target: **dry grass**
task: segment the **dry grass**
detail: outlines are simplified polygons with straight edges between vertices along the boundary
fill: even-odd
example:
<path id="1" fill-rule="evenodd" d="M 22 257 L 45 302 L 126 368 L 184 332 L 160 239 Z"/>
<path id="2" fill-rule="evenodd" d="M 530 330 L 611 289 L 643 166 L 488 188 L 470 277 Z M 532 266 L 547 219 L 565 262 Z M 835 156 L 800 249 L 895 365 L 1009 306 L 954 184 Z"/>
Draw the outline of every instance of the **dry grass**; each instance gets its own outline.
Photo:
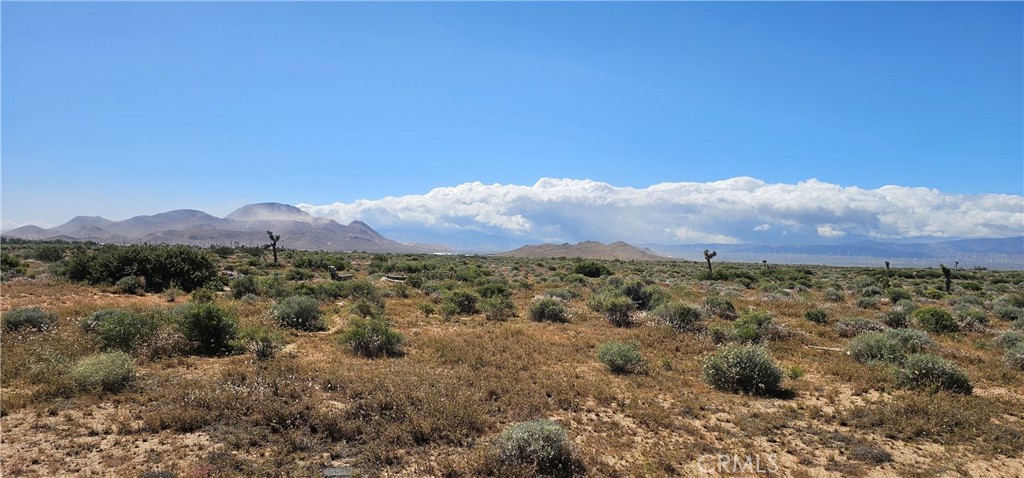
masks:
<path id="1" fill-rule="evenodd" d="M 827 285 L 850 285 L 870 275 L 865 270 L 812 268 L 811 289 L 795 291 L 726 282 L 698 282 L 701 264 L 607 262 L 616 273 L 649 277 L 676 299 L 697 306 L 712 293 L 731 299 L 739 311 L 768 310 L 779 327 L 764 345 L 785 371 L 795 366 L 805 372 L 782 380 L 783 395 L 758 397 L 717 392 L 700 381 L 700 360 L 717 348 L 705 331 L 710 326 L 732 327 L 731 321 L 705 318 L 695 332 L 677 332 L 640 313 L 635 327 L 617 328 L 586 307 L 592 287 L 558 280 L 571 272 L 572 261 L 511 259 L 436 259 L 457 268 L 472 263 L 526 286 L 511 289 L 518 316 L 506 321 L 487 321 L 482 314 L 444 319 L 439 315 L 424 316 L 420 306 L 436 300 L 418 290 L 380 282 L 386 296 L 385 315 L 407 339 L 402 357 L 365 359 L 337 343 L 349 319 L 350 298 L 323 301 L 328 332 L 281 331 L 289 344 L 269 362 L 259 362 L 245 354 L 224 357 L 138 356 L 138 383 L 120 394 L 75 391 L 65 370 L 76 359 L 97 352 L 97 346 L 78 321 L 96 310 L 118 307 L 141 311 L 174 308 L 163 295 L 128 296 L 48 279 L 2 283 L 2 310 L 36 305 L 59 314 L 59 325 L 52 331 L 4 333 L 0 349 L 2 476 L 106 475 L 130 477 L 163 470 L 178 476 L 322 476 L 322 467 L 351 465 L 367 476 L 531 476 L 530 469 L 504 469 L 495 462 L 493 439 L 511 424 L 539 419 L 552 419 L 568 431 L 579 474 L 591 476 L 695 476 L 709 457 L 752 454 L 778 463 L 774 476 L 916 476 L 924 470 L 945 470 L 953 476 L 985 475 L 987 469 L 1024 476 L 1023 373 L 1007 368 L 990 340 L 1008 325 L 994 321 L 993 330 L 936 336 L 937 352 L 965 370 L 976 386 L 973 397 L 898 391 L 888 366 L 861 365 L 841 351 L 849 339 L 837 336 L 833 324 L 842 318 L 883 312 L 892 306 L 883 298 L 876 312 L 854 309 L 855 289 L 847 289 L 845 303 L 826 302 L 822 296 Z M 648 366 L 645 374 L 614 375 L 597 360 L 596 347 L 608 341 L 637 342 Z M 575 290 L 579 297 L 567 301 L 568 323 L 533 323 L 525 317 L 529 302 L 549 290 Z M 273 327 L 271 298 L 241 301 L 224 294 L 217 300 L 239 317 L 242 327 Z M 804 320 L 804 312 L 816 306 L 828 310 L 829 326 Z M 348 261 L 365 277 L 370 256 L 352 255 Z M 907 288 L 929 284 L 928 279 L 893 279 Z M 1002 293 L 988 287 L 975 293 L 990 302 Z M 240 267 L 248 260 L 236 257 L 227 261 Z"/>

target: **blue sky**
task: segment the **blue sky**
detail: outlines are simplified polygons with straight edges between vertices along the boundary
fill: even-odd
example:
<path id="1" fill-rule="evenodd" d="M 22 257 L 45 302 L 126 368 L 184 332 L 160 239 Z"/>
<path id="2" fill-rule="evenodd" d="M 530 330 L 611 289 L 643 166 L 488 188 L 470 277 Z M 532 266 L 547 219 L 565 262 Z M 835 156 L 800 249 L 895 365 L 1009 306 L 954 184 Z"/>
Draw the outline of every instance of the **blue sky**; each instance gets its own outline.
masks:
<path id="1" fill-rule="evenodd" d="M 220 216 L 245 203 L 264 201 L 321 205 L 426 193 L 435 188 L 478 182 L 531 186 L 543 177 L 589 179 L 620 187 L 642 188 L 662 182 L 709 182 L 748 175 L 771 184 L 795 184 L 809 179 L 873 190 L 885 185 L 935 188 L 945 194 L 1024 195 L 1024 8 L 1021 3 L 382 3 L 4 3 L 2 9 L 2 205 L 4 226 L 30 223 L 56 225 L 80 213 L 118 219 L 179 208 L 197 208 Z"/>

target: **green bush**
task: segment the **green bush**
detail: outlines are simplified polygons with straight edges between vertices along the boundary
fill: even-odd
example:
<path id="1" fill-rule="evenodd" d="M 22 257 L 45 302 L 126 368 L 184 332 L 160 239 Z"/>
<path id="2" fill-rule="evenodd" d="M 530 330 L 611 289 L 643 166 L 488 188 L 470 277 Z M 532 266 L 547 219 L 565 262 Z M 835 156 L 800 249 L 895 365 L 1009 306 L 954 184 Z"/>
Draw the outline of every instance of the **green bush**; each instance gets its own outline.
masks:
<path id="1" fill-rule="evenodd" d="M 729 320 L 735 319 L 737 315 L 736 310 L 731 301 L 719 296 L 709 296 L 704 300 L 703 307 L 705 311 L 708 315 Z"/>
<path id="2" fill-rule="evenodd" d="M 354 352 L 368 358 L 374 358 L 383 356 L 392 357 L 402 355 L 401 346 L 404 340 L 401 334 L 393 330 L 386 320 L 378 318 L 353 318 L 350 323 L 350 328 L 341 336 L 341 342 L 350 346 Z"/>
<path id="3" fill-rule="evenodd" d="M 659 305 L 667 301 L 669 296 L 663 288 L 652 284 L 648 284 L 640 279 L 633 279 L 624 282 L 621 288 L 621 293 L 630 298 L 638 310 L 650 310 Z"/>
<path id="4" fill-rule="evenodd" d="M 588 304 L 590 308 L 596 312 L 603 314 L 610 323 L 618 327 L 624 327 L 632 325 L 631 313 L 636 309 L 635 303 L 628 297 L 624 295 L 616 295 L 606 292 L 592 296 Z"/>
<path id="5" fill-rule="evenodd" d="M 450 309 L 461 315 L 468 315 L 478 312 L 478 303 L 481 297 L 474 292 L 464 289 L 456 289 L 445 294 L 442 300 L 442 308 L 447 303 Z"/>
<path id="6" fill-rule="evenodd" d="M 845 295 L 841 290 L 835 289 L 827 289 L 824 294 L 824 300 L 831 302 L 843 302 L 845 299 Z"/>
<path id="7" fill-rule="evenodd" d="M 773 318 L 770 313 L 763 311 L 747 311 L 740 315 L 734 324 L 734 328 L 736 336 L 739 340 L 749 342 L 757 342 L 762 339 L 764 327 L 771 323 Z"/>
<path id="8" fill-rule="evenodd" d="M 853 337 L 865 332 L 874 331 L 880 331 L 886 329 L 883 325 L 862 317 L 853 317 L 840 320 L 836 326 L 836 330 L 839 336 L 848 338 Z"/>
<path id="9" fill-rule="evenodd" d="M 634 342 L 627 343 L 615 342 L 608 342 L 599 346 L 597 353 L 598 359 L 608 367 L 612 373 L 623 374 L 640 372 L 644 367 L 644 361 L 640 352 L 638 343 Z"/>
<path id="10" fill-rule="evenodd" d="M 906 358 L 903 368 L 896 373 L 897 383 L 902 387 L 911 389 L 936 391 L 943 390 L 968 395 L 972 393 L 973 388 L 967 375 L 952 363 L 941 357 L 929 354 L 914 354 Z"/>
<path id="11" fill-rule="evenodd" d="M 719 390 L 737 393 L 768 394 L 777 390 L 783 376 L 783 371 L 773 360 L 764 348 L 757 346 L 726 346 L 706 358 L 702 365 L 702 380 L 706 383 Z"/>
<path id="12" fill-rule="evenodd" d="M 216 299 L 216 293 L 210 289 L 203 287 L 205 288 L 200 288 L 193 291 L 190 298 L 190 302 L 199 303 L 213 303 Z"/>
<path id="13" fill-rule="evenodd" d="M 503 296 L 494 296 L 480 301 L 479 306 L 484 313 L 487 320 L 504 321 L 508 319 L 516 314 L 515 306 L 510 298 Z"/>
<path id="14" fill-rule="evenodd" d="M 994 313 L 999 319 L 1007 321 L 1015 321 L 1024 319 L 1024 309 L 1018 307 L 1008 306 L 999 306 L 995 308 Z"/>
<path id="15" fill-rule="evenodd" d="M 828 315 L 826 311 L 820 308 L 816 308 L 805 311 L 804 315 L 807 320 L 814 323 L 821 324 L 828 324 Z"/>
<path id="16" fill-rule="evenodd" d="M 139 314 L 131 311 L 119 309 L 108 309 L 95 312 L 82 323 L 85 329 L 95 335 L 99 341 L 102 350 L 117 350 L 131 354 L 136 352 L 138 347 L 152 339 L 161 325 L 161 321 L 155 313 L 145 314 Z"/>
<path id="17" fill-rule="evenodd" d="M 568 315 L 564 306 L 559 300 L 551 298 L 540 298 L 532 302 L 529 306 L 527 315 L 530 320 L 538 322 L 546 321 L 549 322 L 568 322 Z"/>
<path id="18" fill-rule="evenodd" d="M 934 344 L 925 332 L 905 329 L 889 329 L 891 330 L 866 332 L 856 336 L 850 342 L 847 349 L 852 358 L 860 362 L 870 363 L 878 361 L 892 363 L 901 363 L 909 353 L 918 353 Z"/>
<path id="19" fill-rule="evenodd" d="M 1024 344 L 1024 334 L 1016 331 L 1006 331 L 1001 334 L 993 341 L 994 345 L 1001 349 L 1008 349 Z"/>
<path id="20" fill-rule="evenodd" d="M 191 343 L 197 353 L 208 355 L 215 355 L 233 352 L 232 342 L 236 339 L 238 332 L 238 323 L 237 319 L 219 306 L 209 303 L 190 303 L 182 306 L 178 309 L 179 318 L 178 327 L 185 339 Z"/>
<path id="21" fill-rule="evenodd" d="M 1012 368 L 1019 370 L 1024 371 L 1024 343 L 1020 343 L 1008 348 L 1005 352 L 1004 357 L 1008 365 Z"/>
<path id="22" fill-rule="evenodd" d="M 911 293 L 906 290 L 902 288 L 892 288 L 885 292 L 889 299 L 892 304 L 896 304 L 901 301 L 910 301 L 913 297 Z"/>
<path id="23" fill-rule="evenodd" d="M 117 281 L 114 285 L 120 293 L 135 295 L 143 293 L 145 289 L 145 278 L 140 276 L 125 276 Z"/>
<path id="24" fill-rule="evenodd" d="M 316 299 L 306 296 L 291 296 L 274 305 L 272 313 L 280 326 L 306 331 L 321 331 L 327 328 L 320 309 L 320 304 Z"/>
<path id="25" fill-rule="evenodd" d="M 607 266 L 600 262 L 594 261 L 583 261 L 575 264 L 573 268 L 573 272 L 590 278 L 598 278 L 604 276 L 612 275 L 612 271 Z"/>
<path id="26" fill-rule="evenodd" d="M 955 319 L 949 312 L 944 309 L 936 307 L 924 307 L 914 311 L 912 315 L 915 321 L 919 327 L 927 331 L 938 334 L 956 332 L 960 330 L 959 325 Z"/>
<path id="27" fill-rule="evenodd" d="M 872 309 L 877 307 L 878 301 L 873 297 L 859 297 L 855 303 L 858 308 L 867 309 Z"/>
<path id="28" fill-rule="evenodd" d="M 58 317 L 57 314 L 45 311 L 38 307 L 30 307 L 28 308 L 21 308 L 3 313 L 0 317 L 4 330 L 9 331 L 15 331 L 27 328 L 38 330 L 45 330 L 57 324 Z"/>
<path id="29" fill-rule="evenodd" d="M 702 314 L 700 310 L 685 303 L 679 301 L 664 304 L 656 308 L 653 314 L 661 321 L 677 330 L 684 331 L 693 330 L 702 318 Z"/>
<path id="30" fill-rule="evenodd" d="M 134 361 L 130 356 L 122 352 L 110 352 L 86 357 L 75 364 L 71 370 L 71 377 L 80 389 L 98 389 L 109 392 L 115 392 L 126 388 L 135 381 L 136 375 Z"/>
<path id="31" fill-rule="evenodd" d="M 379 319 L 384 317 L 384 309 L 376 303 L 363 299 L 357 299 L 350 309 L 351 312 L 358 317 L 365 318 L 374 318 Z"/>
<path id="32" fill-rule="evenodd" d="M 242 275 L 231 282 L 230 287 L 233 298 L 240 299 L 246 295 L 250 294 L 255 295 L 259 295 L 259 287 L 255 277 L 251 275 Z"/>
<path id="33" fill-rule="evenodd" d="M 93 249 L 83 249 L 70 256 L 59 273 L 72 280 L 86 282 L 93 284 L 112 284 L 126 276 L 140 276 L 145 278 L 145 289 L 149 292 L 160 292 L 174 285 L 186 291 L 191 291 L 202 286 L 216 277 L 217 271 L 215 260 L 209 252 L 186 246 L 146 245 L 116 246 L 111 245 Z"/>
<path id="34" fill-rule="evenodd" d="M 508 428 L 497 437 L 495 444 L 499 469 L 518 468 L 532 468 L 532 472 L 537 476 L 571 476 L 573 467 L 573 452 L 571 443 L 565 430 L 556 423 L 548 420 L 537 420 L 516 424 Z"/>

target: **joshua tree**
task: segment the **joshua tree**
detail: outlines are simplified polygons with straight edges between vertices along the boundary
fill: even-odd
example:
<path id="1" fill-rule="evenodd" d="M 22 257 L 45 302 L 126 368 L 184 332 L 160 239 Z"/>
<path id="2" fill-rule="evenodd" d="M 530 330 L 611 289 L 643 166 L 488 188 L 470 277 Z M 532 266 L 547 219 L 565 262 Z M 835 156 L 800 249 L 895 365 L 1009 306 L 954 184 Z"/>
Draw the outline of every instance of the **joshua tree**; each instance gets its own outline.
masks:
<path id="1" fill-rule="evenodd" d="M 886 273 L 887 277 L 891 277 L 890 261 L 885 261 Z"/>
<path id="2" fill-rule="evenodd" d="M 959 265 L 959 261 L 955 261 L 955 263 L 954 270 L 958 270 Z"/>
<path id="3" fill-rule="evenodd" d="M 277 248 L 277 244 L 280 238 L 280 235 L 274 235 L 273 232 L 268 230 L 267 233 L 271 242 L 270 246 L 272 247 L 274 263 L 277 264 L 278 262 Z"/>
<path id="4" fill-rule="evenodd" d="M 945 287 L 945 291 L 947 294 L 950 293 L 951 285 L 951 275 L 952 271 L 948 267 L 943 264 L 940 264 L 941 269 L 944 277 Z"/>
<path id="5" fill-rule="evenodd" d="M 768 269 L 768 265 L 767 260 L 762 260 L 764 270 L 767 271 Z"/>
<path id="6" fill-rule="evenodd" d="M 709 280 L 713 275 L 712 263 L 712 259 L 717 255 L 717 251 L 710 251 L 705 249 L 703 253 L 708 266 L 709 274 Z"/>

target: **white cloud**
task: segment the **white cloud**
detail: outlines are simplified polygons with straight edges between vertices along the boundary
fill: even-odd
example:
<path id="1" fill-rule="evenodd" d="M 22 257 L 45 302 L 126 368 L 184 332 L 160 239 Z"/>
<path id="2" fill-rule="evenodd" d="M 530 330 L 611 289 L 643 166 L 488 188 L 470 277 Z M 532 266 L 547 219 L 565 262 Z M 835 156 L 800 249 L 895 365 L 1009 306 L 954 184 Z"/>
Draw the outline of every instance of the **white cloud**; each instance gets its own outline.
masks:
<path id="1" fill-rule="evenodd" d="M 343 222 L 360 219 L 377 228 L 444 234 L 462 231 L 477 231 L 493 235 L 538 241 L 619 240 L 636 243 L 740 242 L 761 237 L 750 233 L 778 229 L 791 237 L 817 238 L 856 237 L 899 238 L 930 237 L 1004 237 L 1024 235 L 1024 196 L 991 194 L 975 195 L 947 194 L 934 189 L 886 186 L 873 190 L 841 186 L 812 179 L 794 184 L 770 184 L 754 178 L 742 177 L 704 183 L 681 182 L 656 184 L 645 188 L 619 187 L 591 180 L 543 178 L 532 186 L 471 183 L 439 188 L 423 194 L 323 205 L 298 205 L 312 215 L 330 217 Z"/>
<path id="2" fill-rule="evenodd" d="M 830 238 L 836 238 L 845 236 L 846 232 L 831 225 L 826 224 L 824 225 L 820 225 L 816 227 L 818 235 L 823 237 Z"/>

